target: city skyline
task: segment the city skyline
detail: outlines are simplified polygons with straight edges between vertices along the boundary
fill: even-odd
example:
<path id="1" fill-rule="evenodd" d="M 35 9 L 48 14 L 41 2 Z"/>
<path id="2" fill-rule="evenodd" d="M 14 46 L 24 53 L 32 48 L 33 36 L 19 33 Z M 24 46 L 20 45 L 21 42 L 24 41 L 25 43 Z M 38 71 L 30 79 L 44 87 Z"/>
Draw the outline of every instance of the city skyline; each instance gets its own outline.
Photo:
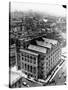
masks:
<path id="1" fill-rule="evenodd" d="M 11 5 L 11 10 L 12 12 L 17 11 L 21 11 L 26 12 L 32 10 L 30 11 L 40 12 L 46 14 L 50 14 L 51 15 L 65 17 L 66 15 L 66 9 L 61 6 L 63 5 L 55 4 L 57 5 L 53 4 L 55 5 L 51 4 L 42 4 L 38 3 L 40 4 L 36 3 L 27 3 L 21 2 L 23 3 L 19 2 L 12 2 Z"/>

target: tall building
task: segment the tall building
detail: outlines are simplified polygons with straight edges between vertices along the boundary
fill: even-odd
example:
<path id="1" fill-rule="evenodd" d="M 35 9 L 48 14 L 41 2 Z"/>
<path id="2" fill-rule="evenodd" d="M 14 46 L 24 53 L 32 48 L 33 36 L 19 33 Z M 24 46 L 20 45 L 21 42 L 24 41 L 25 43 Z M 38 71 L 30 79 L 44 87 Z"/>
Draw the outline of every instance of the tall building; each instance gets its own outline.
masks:
<path id="1" fill-rule="evenodd" d="M 9 66 L 12 67 L 15 65 L 16 65 L 16 46 L 17 45 L 14 44 L 10 45 L 10 49 L 9 60 Z"/>
<path id="2" fill-rule="evenodd" d="M 41 38 L 44 40 L 41 40 L 35 39 L 36 45 L 35 45 L 31 43 L 28 44 L 30 45 L 26 45 L 29 47 L 22 49 L 24 48 L 20 48 L 19 54 L 18 52 L 17 55 L 18 53 L 17 58 L 18 56 L 17 61 L 17 65 L 18 69 L 21 69 L 23 73 L 24 71 L 25 75 L 26 73 L 28 77 L 32 77 L 36 79 L 40 78 L 41 79 L 46 79 L 46 78 L 55 67 L 60 61 L 61 59 L 60 60 L 61 54 L 61 47 L 60 43 L 56 40 L 48 39 L 42 36 Z"/>

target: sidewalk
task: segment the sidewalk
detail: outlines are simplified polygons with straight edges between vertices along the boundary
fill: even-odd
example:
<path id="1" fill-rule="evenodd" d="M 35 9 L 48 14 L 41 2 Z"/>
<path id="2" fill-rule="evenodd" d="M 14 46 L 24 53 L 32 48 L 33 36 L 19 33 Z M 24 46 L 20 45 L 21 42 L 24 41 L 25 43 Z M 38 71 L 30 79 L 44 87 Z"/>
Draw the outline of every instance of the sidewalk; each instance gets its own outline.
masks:
<path id="1" fill-rule="evenodd" d="M 27 74 L 26 76 L 21 70 L 17 70 L 17 67 L 15 66 L 11 68 L 11 71 L 15 72 L 21 75 L 22 77 L 27 78 Z"/>
<path id="2" fill-rule="evenodd" d="M 60 70 L 63 65 L 65 61 L 61 61 L 54 69 L 51 73 L 52 74 L 48 76 L 46 80 L 37 79 L 39 80 L 37 81 L 44 83 L 48 83 L 49 80 L 51 82 L 54 77 L 59 70 Z"/>

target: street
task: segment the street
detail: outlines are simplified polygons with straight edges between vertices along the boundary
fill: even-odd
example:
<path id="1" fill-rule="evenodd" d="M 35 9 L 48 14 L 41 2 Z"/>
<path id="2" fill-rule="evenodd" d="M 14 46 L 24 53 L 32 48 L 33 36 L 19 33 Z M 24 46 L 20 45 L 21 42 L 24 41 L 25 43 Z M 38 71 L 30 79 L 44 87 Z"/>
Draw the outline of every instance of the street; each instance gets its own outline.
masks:
<path id="1" fill-rule="evenodd" d="M 53 83 L 48 84 L 50 85 L 66 85 L 65 81 L 66 83 L 66 70 L 65 61 L 62 67 L 61 67 L 52 80 Z M 53 82 L 54 81 L 56 82 Z"/>
<path id="2" fill-rule="evenodd" d="M 30 80 L 29 80 L 26 78 L 22 77 L 22 83 L 25 83 L 25 86 L 28 87 L 33 87 L 42 86 L 40 83 L 34 82 Z"/>

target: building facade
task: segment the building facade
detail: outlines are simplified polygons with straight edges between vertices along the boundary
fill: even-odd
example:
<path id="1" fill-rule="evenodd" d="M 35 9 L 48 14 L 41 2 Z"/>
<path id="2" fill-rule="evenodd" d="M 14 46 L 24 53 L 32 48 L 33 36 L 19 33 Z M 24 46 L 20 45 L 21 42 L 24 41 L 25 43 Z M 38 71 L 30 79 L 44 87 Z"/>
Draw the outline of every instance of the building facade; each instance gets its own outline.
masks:
<path id="1" fill-rule="evenodd" d="M 16 65 L 16 45 L 14 44 L 10 46 L 10 50 L 9 57 L 9 66 L 12 67 L 15 65 Z"/>
<path id="2" fill-rule="evenodd" d="M 29 50 L 24 49 L 20 49 L 20 55 L 19 53 L 20 58 L 19 56 L 20 59 L 18 59 L 17 66 L 18 66 L 18 70 L 21 69 L 23 73 L 24 72 L 28 77 L 33 77 L 37 79 L 38 77 L 37 78 L 38 70 L 38 61 L 37 63 L 38 59 L 38 53 L 33 52 Z M 19 67 L 20 67 L 20 68 L 19 69 Z"/>
<path id="3" fill-rule="evenodd" d="M 44 67 L 47 69 L 44 69 L 47 75 L 48 75 L 51 70 L 60 62 L 61 58 L 61 46 L 59 42 L 58 41 L 45 38 L 44 37 L 44 42 L 42 43 L 38 42 L 38 45 L 42 46 L 48 49 L 46 54 L 44 54 L 45 58 L 44 56 L 44 63 L 43 61 Z M 47 43 L 47 44 L 46 45 L 46 43 Z M 48 44 L 49 44 L 49 45 L 48 46 Z"/>

